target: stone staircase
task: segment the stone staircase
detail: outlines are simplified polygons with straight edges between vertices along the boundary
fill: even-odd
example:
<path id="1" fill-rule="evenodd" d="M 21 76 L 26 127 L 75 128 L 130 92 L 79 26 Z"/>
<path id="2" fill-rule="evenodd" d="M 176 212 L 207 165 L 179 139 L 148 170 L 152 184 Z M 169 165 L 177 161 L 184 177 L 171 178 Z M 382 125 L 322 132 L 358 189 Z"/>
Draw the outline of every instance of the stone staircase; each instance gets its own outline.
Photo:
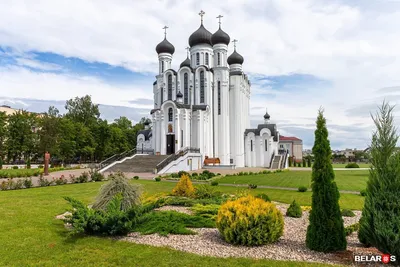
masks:
<path id="1" fill-rule="evenodd" d="M 137 155 L 130 159 L 126 159 L 126 160 L 111 167 L 106 170 L 106 172 L 118 172 L 116 171 L 135 173 L 154 173 L 154 170 L 158 164 L 168 157 L 168 155 Z"/>
<path id="2" fill-rule="evenodd" d="M 271 169 L 280 169 L 280 165 L 281 155 L 275 155 L 272 162 Z"/>

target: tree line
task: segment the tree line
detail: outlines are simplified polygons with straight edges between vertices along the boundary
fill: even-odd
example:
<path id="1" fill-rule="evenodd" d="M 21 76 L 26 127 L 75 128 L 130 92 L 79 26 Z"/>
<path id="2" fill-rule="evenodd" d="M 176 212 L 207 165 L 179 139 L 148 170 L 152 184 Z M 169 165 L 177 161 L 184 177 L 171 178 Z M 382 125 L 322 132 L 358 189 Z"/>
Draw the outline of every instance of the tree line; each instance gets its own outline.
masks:
<path id="1" fill-rule="evenodd" d="M 68 100 L 65 105 L 66 112 L 63 116 L 53 105 L 42 115 L 21 110 L 11 115 L 7 116 L 4 112 L 0 112 L 0 165 L 4 162 L 8 163 L 31 162 L 43 161 L 44 152 L 50 152 L 52 160 L 64 163 L 87 162 L 98 162 L 113 155 L 135 148 L 138 131 L 144 129 L 144 123 L 150 119 L 143 118 L 135 126 L 127 117 L 120 117 L 111 123 L 100 118 L 99 105 L 93 103 L 89 95 Z"/>

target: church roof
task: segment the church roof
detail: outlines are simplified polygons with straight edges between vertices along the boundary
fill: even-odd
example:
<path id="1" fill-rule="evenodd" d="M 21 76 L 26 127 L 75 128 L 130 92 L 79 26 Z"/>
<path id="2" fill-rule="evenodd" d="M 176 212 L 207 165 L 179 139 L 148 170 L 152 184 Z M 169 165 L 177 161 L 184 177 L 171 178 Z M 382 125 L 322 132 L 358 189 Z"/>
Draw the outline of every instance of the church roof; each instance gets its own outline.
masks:
<path id="1" fill-rule="evenodd" d="M 190 35 L 189 40 L 189 46 L 192 47 L 199 44 L 207 44 L 212 45 L 212 41 L 211 40 L 212 34 L 201 24 L 199 28 L 193 33 Z"/>
<path id="2" fill-rule="evenodd" d="M 180 64 L 180 68 L 185 67 L 185 66 L 190 67 L 190 60 L 188 57 Z"/>
<path id="3" fill-rule="evenodd" d="M 270 116 L 267 111 L 264 116 L 264 119 L 270 119 Z"/>
<path id="4" fill-rule="evenodd" d="M 212 35 L 211 40 L 213 45 L 218 44 L 222 44 L 229 45 L 230 41 L 230 36 L 219 27 L 219 29 Z"/>
<path id="5" fill-rule="evenodd" d="M 282 136 L 281 134 L 280 139 L 280 141 L 302 141 L 302 140 L 296 137 L 290 137 Z"/>
<path id="6" fill-rule="evenodd" d="M 246 129 L 244 135 L 246 135 L 251 132 L 252 132 L 257 136 L 259 136 L 262 129 L 266 128 L 270 130 L 271 131 L 271 135 L 275 138 L 273 138 L 274 141 L 278 141 L 278 133 L 277 129 L 276 124 L 259 124 L 257 128 L 255 129 Z"/>
<path id="7" fill-rule="evenodd" d="M 156 46 L 156 51 L 158 54 L 163 53 L 165 53 L 174 54 L 175 50 L 174 46 L 165 38 L 163 38 L 165 39 Z"/>
<path id="8" fill-rule="evenodd" d="M 138 135 L 141 134 L 143 134 L 145 138 L 146 141 L 149 140 L 149 139 L 152 135 L 152 130 L 150 129 L 146 129 L 148 130 L 142 130 L 138 131 Z"/>
<path id="9" fill-rule="evenodd" d="M 233 53 L 228 57 L 227 62 L 229 65 L 236 64 L 243 64 L 244 60 L 243 56 L 241 56 L 238 52 L 237 54 L 236 48 Z"/>

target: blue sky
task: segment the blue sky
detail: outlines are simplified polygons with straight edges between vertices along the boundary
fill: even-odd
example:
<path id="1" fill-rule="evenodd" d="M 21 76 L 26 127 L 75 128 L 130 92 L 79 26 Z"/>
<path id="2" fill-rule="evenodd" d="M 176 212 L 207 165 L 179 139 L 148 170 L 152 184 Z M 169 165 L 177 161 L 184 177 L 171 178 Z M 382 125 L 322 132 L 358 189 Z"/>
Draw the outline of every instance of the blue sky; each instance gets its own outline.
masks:
<path id="1" fill-rule="evenodd" d="M 222 27 L 233 39 L 238 39 L 237 50 L 246 58 L 243 67 L 252 82 L 252 91 L 250 111 L 252 126 L 260 123 L 266 108 L 283 135 L 296 136 L 303 139 L 306 149 L 312 146 L 316 115 L 319 107 L 324 107 L 333 148 L 359 147 L 364 149 L 368 144 L 373 128 L 369 113 L 374 112 L 382 99 L 389 99 L 393 105 L 400 102 L 399 50 L 400 38 L 397 32 L 400 25 L 400 9 L 399 2 L 381 0 L 366 1 L 286 0 L 239 0 L 217 3 L 213 1 L 159 1 L 157 5 L 147 5 L 141 1 L 71 1 L 67 4 L 61 1 L 43 1 L 36 3 L 16 0 L 11 3 L 0 3 L 0 103 L 35 111 L 45 111 L 49 105 L 56 105 L 61 111 L 65 101 L 76 96 L 91 95 L 94 101 L 99 104 L 103 117 L 111 121 L 118 116 L 126 116 L 135 121 L 148 114 L 152 106 L 152 87 L 158 67 L 155 47 L 163 38 L 163 25 L 169 25 L 168 38 L 176 49 L 173 60 L 174 69 L 185 59 L 188 36 L 200 26 L 198 13 L 202 8 L 206 13 L 203 24 L 209 31 L 216 32 L 218 25 L 216 15 L 223 14 Z M 397 111 L 396 122 L 400 121 Z M 229 53 L 234 50 L 230 44 Z"/>

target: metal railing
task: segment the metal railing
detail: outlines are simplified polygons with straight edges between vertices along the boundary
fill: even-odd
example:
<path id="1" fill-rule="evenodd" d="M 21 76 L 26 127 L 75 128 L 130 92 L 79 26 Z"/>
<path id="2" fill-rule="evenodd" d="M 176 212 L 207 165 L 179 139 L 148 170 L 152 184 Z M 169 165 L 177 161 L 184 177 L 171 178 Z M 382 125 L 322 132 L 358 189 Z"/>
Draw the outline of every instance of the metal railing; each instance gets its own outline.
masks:
<path id="1" fill-rule="evenodd" d="M 120 153 L 121 154 L 116 154 L 112 156 L 98 164 L 97 168 L 98 170 L 102 169 L 107 166 L 113 163 L 114 162 L 118 161 L 122 159 L 136 154 L 136 148 L 134 148 L 134 149 Z"/>
<path id="2" fill-rule="evenodd" d="M 156 173 L 157 173 L 167 166 L 169 164 L 179 158 L 187 154 L 188 153 L 200 153 L 200 149 L 199 148 L 185 147 L 185 148 L 180 150 L 173 154 L 172 154 L 159 163 L 156 167 Z"/>
<path id="3" fill-rule="evenodd" d="M 268 168 L 272 169 L 272 165 L 275 157 L 275 152 L 273 152 L 270 162 L 270 167 Z"/>
<path id="4" fill-rule="evenodd" d="M 288 152 L 289 151 L 284 151 L 284 152 L 281 157 L 281 161 L 282 160 L 280 165 L 280 169 L 285 169 L 286 163 Z"/>

